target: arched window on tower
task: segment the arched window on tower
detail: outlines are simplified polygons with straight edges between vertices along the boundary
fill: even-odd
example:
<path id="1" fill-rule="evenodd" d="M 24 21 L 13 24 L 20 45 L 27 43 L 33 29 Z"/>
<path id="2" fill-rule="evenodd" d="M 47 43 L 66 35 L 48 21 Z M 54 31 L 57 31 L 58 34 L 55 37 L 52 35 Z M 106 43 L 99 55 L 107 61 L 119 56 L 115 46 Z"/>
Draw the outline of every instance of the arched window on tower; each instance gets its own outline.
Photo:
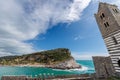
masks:
<path id="1" fill-rule="evenodd" d="M 106 28 L 109 27 L 109 23 L 107 22 L 105 22 L 104 25 Z"/>
<path id="2" fill-rule="evenodd" d="M 106 22 L 106 25 L 109 26 L 109 24 L 110 23 Z"/>
<path id="3" fill-rule="evenodd" d="M 115 13 L 119 13 L 117 9 L 113 9 L 113 10 Z"/>
<path id="4" fill-rule="evenodd" d="M 117 9 L 115 9 L 116 13 L 119 13 Z"/>
<path id="5" fill-rule="evenodd" d="M 105 16 L 103 12 L 100 16 L 100 17 L 102 20 Z"/>
<path id="6" fill-rule="evenodd" d="M 118 65 L 120 68 L 120 58 L 118 61 Z"/>
<path id="7" fill-rule="evenodd" d="M 105 17 L 104 13 L 102 13 L 102 17 Z"/>
<path id="8" fill-rule="evenodd" d="M 107 28 L 106 22 L 105 24 L 104 22 L 104 26 Z"/>
<path id="9" fill-rule="evenodd" d="M 103 19 L 103 18 L 100 14 L 100 18 Z"/>
<path id="10" fill-rule="evenodd" d="M 118 42 L 117 39 L 113 36 L 112 38 L 114 42 L 115 45 L 119 43 Z"/>

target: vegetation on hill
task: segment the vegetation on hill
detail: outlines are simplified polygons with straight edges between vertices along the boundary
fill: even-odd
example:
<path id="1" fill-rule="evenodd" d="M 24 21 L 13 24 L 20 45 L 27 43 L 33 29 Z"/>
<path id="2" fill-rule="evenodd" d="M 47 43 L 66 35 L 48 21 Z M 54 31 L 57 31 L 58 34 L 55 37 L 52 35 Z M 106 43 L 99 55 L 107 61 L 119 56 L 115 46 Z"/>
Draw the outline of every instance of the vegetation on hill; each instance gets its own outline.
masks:
<path id="1" fill-rule="evenodd" d="M 59 49 L 55 49 L 46 51 L 38 52 L 30 54 L 28 54 L 20 56 L 9 56 L 1 57 L 0 60 L 0 65 L 13 65 L 28 64 L 44 64 L 48 65 L 57 63 L 67 60 L 71 59 L 72 57 L 70 52 L 69 49 L 63 48 L 57 48 Z"/>

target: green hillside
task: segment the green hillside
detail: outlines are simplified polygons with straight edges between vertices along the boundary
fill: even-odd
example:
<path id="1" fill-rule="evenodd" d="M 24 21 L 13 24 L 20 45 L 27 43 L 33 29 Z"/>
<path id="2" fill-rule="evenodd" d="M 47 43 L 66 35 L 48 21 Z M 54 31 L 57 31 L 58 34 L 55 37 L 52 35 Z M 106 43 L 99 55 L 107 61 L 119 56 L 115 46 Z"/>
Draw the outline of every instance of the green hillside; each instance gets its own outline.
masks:
<path id="1" fill-rule="evenodd" d="M 9 56 L 1 57 L 0 60 L 0 65 L 19 65 L 22 64 L 20 65 L 25 64 L 44 64 L 48 65 L 57 63 L 67 60 L 71 59 L 72 57 L 70 52 L 69 49 L 63 48 L 59 48 L 57 49 L 49 50 L 40 52 L 36 52 L 36 53 L 29 54 L 18 56 Z"/>

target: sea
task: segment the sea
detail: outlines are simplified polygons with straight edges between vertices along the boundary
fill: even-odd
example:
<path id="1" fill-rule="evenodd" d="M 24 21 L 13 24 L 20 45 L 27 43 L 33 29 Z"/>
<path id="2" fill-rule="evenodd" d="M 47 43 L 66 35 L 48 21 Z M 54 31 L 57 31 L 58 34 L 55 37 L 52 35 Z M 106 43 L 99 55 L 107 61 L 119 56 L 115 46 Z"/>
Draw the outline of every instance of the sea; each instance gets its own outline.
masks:
<path id="1" fill-rule="evenodd" d="M 85 73 L 90 74 L 95 72 L 94 65 L 92 60 L 77 60 L 75 61 L 83 67 L 81 69 L 77 69 L 63 70 L 57 69 L 45 68 L 31 67 L 18 67 L 8 66 L 4 67 L 6 66 L 1 66 L 0 69 L 0 78 L 3 76 L 20 76 L 24 75 L 32 77 L 36 77 L 40 75 L 44 75 L 42 74 L 47 75 L 62 75 L 77 74 L 87 74 Z"/>

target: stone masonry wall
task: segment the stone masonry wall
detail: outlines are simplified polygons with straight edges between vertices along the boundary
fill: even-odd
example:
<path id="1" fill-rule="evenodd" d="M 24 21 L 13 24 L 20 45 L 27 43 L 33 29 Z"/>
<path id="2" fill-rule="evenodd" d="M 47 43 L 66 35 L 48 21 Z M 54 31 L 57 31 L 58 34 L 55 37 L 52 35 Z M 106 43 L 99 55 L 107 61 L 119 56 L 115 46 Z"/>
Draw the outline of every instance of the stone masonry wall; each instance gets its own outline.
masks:
<path id="1" fill-rule="evenodd" d="M 115 71 L 112 65 L 112 63 L 110 57 L 96 56 L 94 56 L 93 59 L 96 72 L 96 77 L 99 78 L 103 78 L 101 77 L 105 78 L 115 75 Z"/>

